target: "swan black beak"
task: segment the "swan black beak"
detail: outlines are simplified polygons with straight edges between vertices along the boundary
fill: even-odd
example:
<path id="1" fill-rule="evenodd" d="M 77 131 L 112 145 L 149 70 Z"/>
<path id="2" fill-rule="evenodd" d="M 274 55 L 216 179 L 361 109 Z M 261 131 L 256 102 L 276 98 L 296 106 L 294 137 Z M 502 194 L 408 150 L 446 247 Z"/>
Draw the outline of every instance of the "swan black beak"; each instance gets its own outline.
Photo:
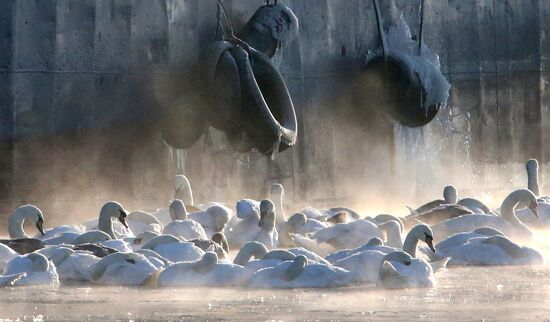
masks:
<path id="1" fill-rule="evenodd" d="M 129 229 L 129 228 L 126 222 L 126 214 L 123 210 L 119 210 L 120 214 L 118 218 L 121 223 L 128 229 Z"/>
<path id="2" fill-rule="evenodd" d="M 45 233 L 43 229 L 43 221 L 44 220 L 40 219 L 36 222 L 36 226 L 39 231 L 43 237 L 45 234 Z"/>
<path id="3" fill-rule="evenodd" d="M 433 238 L 431 237 L 426 237 L 425 241 L 429 247 L 432 251 L 434 253 L 436 252 L 435 247 L 433 245 Z"/>
<path id="4" fill-rule="evenodd" d="M 538 220 L 540 217 L 538 211 L 538 204 L 536 203 L 531 203 L 531 206 L 530 204 L 529 208 L 537 218 Z"/>

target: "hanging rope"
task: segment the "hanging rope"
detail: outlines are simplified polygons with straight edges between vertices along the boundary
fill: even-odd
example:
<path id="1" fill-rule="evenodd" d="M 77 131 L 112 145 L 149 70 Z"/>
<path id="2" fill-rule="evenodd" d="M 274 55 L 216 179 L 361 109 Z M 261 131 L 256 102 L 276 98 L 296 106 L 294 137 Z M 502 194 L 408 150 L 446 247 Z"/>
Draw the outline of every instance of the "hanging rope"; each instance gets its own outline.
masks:
<path id="1" fill-rule="evenodd" d="M 420 7 L 420 23 L 419 38 L 419 42 L 418 55 L 421 56 L 422 52 L 422 45 L 423 31 L 424 13 L 424 0 L 421 0 Z"/>

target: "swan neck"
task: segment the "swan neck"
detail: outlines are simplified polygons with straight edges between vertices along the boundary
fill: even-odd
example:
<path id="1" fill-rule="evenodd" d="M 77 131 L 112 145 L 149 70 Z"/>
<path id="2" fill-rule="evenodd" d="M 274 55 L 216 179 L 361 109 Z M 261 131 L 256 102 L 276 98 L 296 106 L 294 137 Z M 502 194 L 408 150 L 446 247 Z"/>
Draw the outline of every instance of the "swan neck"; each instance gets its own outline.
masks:
<path id="1" fill-rule="evenodd" d="M 18 212 L 17 211 L 10 217 L 9 222 L 8 230 L 11 238 L 28 238 L 23 228 L 23 226 L 25 219 L 27 219 L 24 213 Z"/>
<path id="2" fill-rule="evenodd" d="M 540 195 L 538 179 L 538 172 L 536 168 L 534 167 L 527 167 L 528 187 L 528 189 L 532 192 L 537 196 L 539 196 Z"/>
<path id="3" fill-rule="evenodd" d="M 394 225 L 392 224 L 388 225 L 386 232 L 388 245 L 392 247 L 401 248 L 403 247 L 403 243 L 401 235 L 400 227 L 397 223 Z"/>
<path id="4" fill-rule="evenodd" d="M 408 234 L 404 242 L 403 246 L 403 250 L 414 258 L 416 257 L 416 250 L 418 242 L 418 240 L 415 236 L 415 234 L 412 229 Z"/>
<path id="5" fill-rule="evenodd" d="M 517 206 L 523 199 L 521 195 L 521 191 L 515 191 L 506 197 L 503 202 L 501 206 L 501 217 L 506 220 L 510 222 L 515 224 L 519 224 L 523 225 L 519 220 L 515 214 L 515 210 Z"/>
<path id="6" fill-rule="evenodd" d="M 112 219 L 111 221 L 112 216 L 107 212 L 105 211 L 101 211 L 99 216 L 98 223 L 98 229 L 106 233 L 113 239 L 117 239 L 113 229 Z"/>
<path id="7" fill-rule="evenodd" d="M 267 254 L 268 252 L 267 248 L 262 244 L 258 242 L 252 242 L 244 245 L 240 250 L 234 260 L 233 263 L 237 265 L 243 266 L 247 264 L 253 256 L 257 259 L 261 258 Z"/>
<path id="8" fill-rule="evenodd" d="M 287 220 L 286 215 L 284 210 L 283 199 L 283 193 L 281 193 L 273 197 L 275 206 L 276 220 L 279 223 L 288 221 Z"/>

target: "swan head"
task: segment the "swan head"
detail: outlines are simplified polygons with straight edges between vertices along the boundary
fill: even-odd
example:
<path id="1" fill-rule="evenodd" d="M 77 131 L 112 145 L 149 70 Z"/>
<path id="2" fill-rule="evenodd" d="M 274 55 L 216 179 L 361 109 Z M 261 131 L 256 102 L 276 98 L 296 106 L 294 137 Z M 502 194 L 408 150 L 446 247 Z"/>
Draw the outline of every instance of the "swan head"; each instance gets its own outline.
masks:
<path id="1" fill-rule="evenodd" d="M 42 211 L 37 207 L 28 203 L 27 205 L 23 205 L 17 208 L 14 213 L 10 219 L 10 221 L 14 220 L 19 221 L 16 225 L 22 226 L 23 220 L 28 220 L 35 224 L 35 226 L 42 236 L 45 234 L 43 227 L 44 221 L 44 217 Z M 16 238 L 20 238 L 23 236 L 11 236 Z"/>
<path id="2" fill-rule="evenodd" d="M 339 212 L 334 215 L 326 219 L 326 221 L 335 224 L 344 223 L 348 222 L 348 216 L 346 212 Z"/>
<path id="3" fill-rule="evenodd" d="M 136 236 L 133 241 L 133 244 L 136 245 L 142 245 L 146 243 L 152 239 L 158 236 L 159 236 L 159 234 L 155 232 L 151 231 L 144 231 Z"/>
<path id="4" fill-rule="evenodd" d="M 218 257 L 216 253 L 212 252 L 206 252 L 200 260 L 196 262 L 193 268 L 195 272 L 202 274 L 206 274 L 213 270 L 214 269 L 218 261 Z"/>
<path id="5" fill-rule="evenodd" d="M 185 175 L 176 175 L 175 178 L 174 186 L 175 192 L 175 198 L 179 199 L 183 199 L 185 203 L 189 205 L 193 205 L 194 203 L 191 187 L 190 183 L 188 179 Z"/>
<path id="6" fill-rule="evenodd" d="M 281 198 L 284 194 L 284 187 L 279 183 L 273 183 L 271 186 L 270 190 L 270 194 L 272 198 L 276 199 L 277 198 Z"/>
<path id="7" fill-rule="evenodd" d="M 529 160 L 528 160 L 525 166 L 528 173 L 536 174 L 538 171 L 539 165 L 537 160 L 535 159 L 531 159 Z"/>
<path id="8" fill-rule="evenodd" d="M 121 224 L 123 224 L 127 229 L 129 228 L 126 222 L 127 212 L 122 206 L 120 203 L 113 201 L 109 201 L 103 206 L 100 212 L 100 218 L 103 214 L 103 216 L 107 216 L 113 218 L 117 218 Z"/>
<path id="9" fill-rule="evenodd" d="M 98 243 L 109 240 L 111 239 L 110 235 L 102 231 L 98 230 L 94 230 L 83 233 L 74 240 L 72 244 L 76 245 L 94 243 Z"/>
<path id="10" fill-rule="evenodd" d="M 304 226 L 307 222 L 307 217 L 305 214 L 301 213 L 295 213 L 295 214 L 291 216 L 288 220 L 286 224 L 288 232 L 293 233 L 295 233 L 299 227 Z"/>
<path id="11" fill-rule="evenodd" d="M 26 255 L 25 256 L 30 260 L 31 264 L 31 268 L 33 272 L 46 272 L 49 268 L 49 260 L 43 254 L 37 253 L 31 253 Z"/>
<path id="12" fill-rule="evenodd" d="M 445 187 L 443 192 L 444 200 L 449 204 L 455 204 L 457 203 L 458 195 L 457 190 L 453 185 L 449 185 Z"/>
<path id="13" fill-rule="evenodd" d="M 383 245 L 383 241 L 379 238 L 378 237 L 374 237 L 369 240 L 366 245 L 369 246 L 381 246 Z"/>
<path id="14" fill-rule="evenodd" d="M 295 279 L 302 273 L 303 269 L 307 266 L 308 262 L 308 258 L 303 255 L 299 255 L 295 257 L 293 262 L 287 269 L 284 273 L 282 277 L 283 279 L 287 281 L 291 281 Z"/>
<path id="15" fill-rule="evenodd" d="M 412 256 L 409 254 L 403 251 L 395 251 L 397 252 L 392 252 L 385 255 L 383 261 L 390 261 L 399 262 L 403 264 L 409 266 L 412 262 Z"/>
<path id="16" fill-rule="evenodd" d="M 423 241 L 426 243 L 432 252 L 436 252 L 435 248 L 433 244 L 433 233 L 431 229 L 428 225 L 424 224 L 420 224 L 412 228 L 411 232 L 415 238 L 415 239 Z"/>
<path id="17" fill-rule="evenodd" d="M 260 206 L 260 219 L 258 223 L 259 228 L 260 227 L 268 227 L 268 225 L 274 225 L 275 218 L 274 215 L 274 205 L 272 201 L 268 199 L 265 199 L 261 201 Z"/>
<path id="18" fill-rule="evenodd" d="M 187 211 L 185 206 L 182 200 L 178 199 L 174 199 L 171 203 L 169 207 L 169 211 L 172 221 L 179 220 L 186 220 L 187 218 Z"/>
<path id="19" fill-rule="evenodd" d="M 215 205 L 208 208 L 207 211 L 209 213 L 213 216 L 216 232 L 221 232 L 225 227 L 230 220 L 231 214 L 231 210 L 228 208 L 224 206 L 219 205 Z"/>
<path id="20" fill-rule="evenodd" d="M 228 242 L 226 237 L 223 233 L 219 232 L 217 232 L 212 235 L 211 240 L 219 245 L 223 248 L 226 253 L 229 253 Z"/>

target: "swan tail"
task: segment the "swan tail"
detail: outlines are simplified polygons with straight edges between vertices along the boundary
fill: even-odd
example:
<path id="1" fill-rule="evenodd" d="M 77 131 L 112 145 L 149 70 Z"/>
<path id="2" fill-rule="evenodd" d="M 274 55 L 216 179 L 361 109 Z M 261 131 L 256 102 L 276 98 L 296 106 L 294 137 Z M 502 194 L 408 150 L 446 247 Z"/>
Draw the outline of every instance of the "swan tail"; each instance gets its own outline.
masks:
<path id="1" fill-rule="evenodd" d="M 448 263 L 451 258 L 452 257 L 445 257 L 445 258 L 435 261 L 429 263 L 432 268 L 432 271 L 435 273 L 442 270 L 446 269 Z"/>
<path id="2" fill-rule="evenodd" d="M 144 280 L 143 285 L 144 286 L 151 288 L 156 288 L 158 285 L 158 278 L 160 274 L 162 271 L 162 269 L 160 269 L 152 273 Z"/>
<path id="3" fill-rule="evenodd" d="M 405 217 L 410 217 L 419 215 L 419 213 L 414 209 L 407 205 L 404 206 L 410 211 L 410 214 Z"/>
<path id="4" fill-rule="evenodd" d="M 331 253 L 331 250 L 328 246 L 319 244 L 315 241 L 306 237 L 302 236 L 298 234 L 290 234 L 291 237 L 294 242 L 298 245 L 323 257 Z"/>
<path id="5" fill-rule="evenodd" d="M 12 274 L 10 275 L 0 276 L 0 287 L 13 286 L 17 282 L 23 278 L 27 276 L 27 274 L 23 272 L 23 273 Z"/>

